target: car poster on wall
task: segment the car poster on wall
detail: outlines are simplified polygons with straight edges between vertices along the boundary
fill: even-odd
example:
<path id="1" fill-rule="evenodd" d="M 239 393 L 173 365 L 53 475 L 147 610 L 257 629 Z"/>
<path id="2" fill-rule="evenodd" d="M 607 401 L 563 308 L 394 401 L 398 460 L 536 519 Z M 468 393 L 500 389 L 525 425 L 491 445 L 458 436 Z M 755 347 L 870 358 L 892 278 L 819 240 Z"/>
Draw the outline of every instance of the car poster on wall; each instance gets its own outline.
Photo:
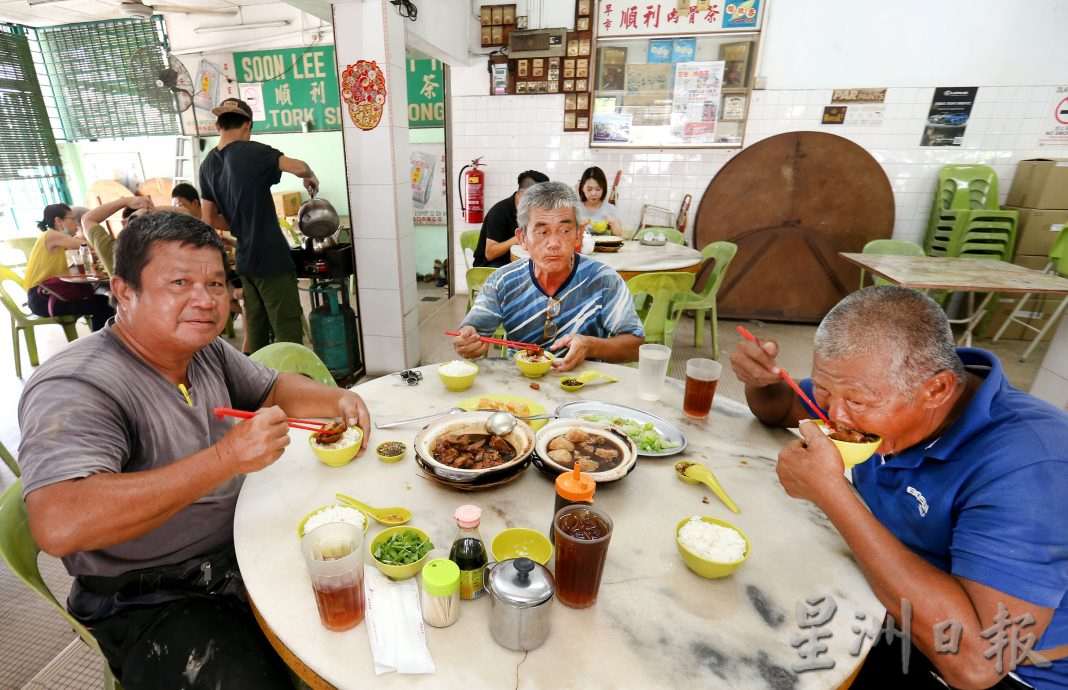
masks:
<path id="1" fill-rule="evenodd" d="M 961 146 L 967 123 L 978 91 L 978 87 L 937 87 L 935 91 L 919 146 Z"/>

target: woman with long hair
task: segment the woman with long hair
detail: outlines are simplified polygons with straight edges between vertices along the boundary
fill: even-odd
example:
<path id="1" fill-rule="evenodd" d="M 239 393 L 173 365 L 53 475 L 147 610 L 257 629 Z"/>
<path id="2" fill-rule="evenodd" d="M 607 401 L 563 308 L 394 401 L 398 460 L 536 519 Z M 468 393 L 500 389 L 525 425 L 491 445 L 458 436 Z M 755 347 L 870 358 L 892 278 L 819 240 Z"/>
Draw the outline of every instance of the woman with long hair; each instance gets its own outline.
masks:
<path id="1" fill-rule="evenodd" d="M 610 234 L 620 237 L 624 236 L 623 228 L 619 220 L 618 209 L 612 204 L 604 200 L 607 194 L 607 181 L 603 170 L 595 166 L 586 169 L 583 173 L 578 186 L 578 191 L 581 201 L 579 222 L 581 227 L 596 235 L 605 235 Z"/>
<path id="2" fill-rule="evenodd" d="M 68 301 L 53 298 L 40 289 L 41 283 L 47 279 L 63 275 L 68 272 L 65 250 L 78 250 L 84 241 L 70 205 L 60 203 L 47 206 L 38 227 L 42 233 L 35 244 L 28 259 L 24 283 L 31 312 L 39 316 L 90 316 L 93 331 L 100 330 L 114 313 L 106 296 L 95 294 L 80 300 Z"/>

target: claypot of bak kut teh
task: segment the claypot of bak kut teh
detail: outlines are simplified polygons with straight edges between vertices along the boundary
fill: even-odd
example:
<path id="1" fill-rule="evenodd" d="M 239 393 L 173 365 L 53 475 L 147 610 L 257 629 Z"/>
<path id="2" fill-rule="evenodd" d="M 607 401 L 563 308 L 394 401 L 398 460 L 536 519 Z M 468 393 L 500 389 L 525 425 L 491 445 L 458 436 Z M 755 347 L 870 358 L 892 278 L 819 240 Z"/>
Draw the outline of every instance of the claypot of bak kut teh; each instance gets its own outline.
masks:
<path id="1" fill-rule="evenodd" d="M 449 415 L 432 421 L 417 434 L 413 444 L 417 463 L 426 474 L 442 483 L 461 489 L 489 488 L 515 478 L 528 466 L 534 445 L 534 433 L 526 423 L 520 422 L 513 431 L 501 437 L 514 452 L 514 456 L 509 458 L 502 452 L 488 462 L 470 463 L 472 459 L 483 457 L 483 449 L 493 449 L 493 442 L 486 430 L 486 421 L 493 411 L 476 411 Z M 480 446 L 472 451 L 457 451 L 458 448 Z M 466 444 L 459 441 L 460 437 L 466 437 Z"/>

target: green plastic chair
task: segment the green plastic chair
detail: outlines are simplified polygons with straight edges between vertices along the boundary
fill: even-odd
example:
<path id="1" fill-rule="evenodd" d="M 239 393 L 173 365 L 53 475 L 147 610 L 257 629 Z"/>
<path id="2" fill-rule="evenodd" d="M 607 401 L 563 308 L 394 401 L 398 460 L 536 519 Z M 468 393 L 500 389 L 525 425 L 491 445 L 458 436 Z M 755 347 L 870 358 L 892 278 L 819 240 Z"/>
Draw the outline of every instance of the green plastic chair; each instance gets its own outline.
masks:
<path id="1" fill-rule="evenodd" d="M 648 233 L 657 234 L 663 234 L 666 241 L 678 245 L 686 245 L 686 239 L 684 233 L 674 228 L 653 226 L 638 229 L 631 238 L 636 241 L 640 240 L 645 237 Z"/>
<path id="2" fill-rule="evenodd" d="M 868 241 L 863 248 L 862 253 L 866 254 L 904 256 L 925 256 L 924 248 L 913 242 L 905 240 L 883 239 Z M 873 285 L 886 285 L 890 282 L 877 276 L 873 276 Z M 860 269 L 860 288 L 865 287 L 866 274 L 864 269 Z"/>
<path id="3" fill-rule="evenodd" d="M 463 231 L 460 236 L 460 243 L 465 265 L 469 270 L 472 266 L 473 257 L 476 249 L 481 231 L 477 230 Z M 472 251 L 472 259 L 468 260 L 467 250 Z"/>
<path id="4" fill-rule="evenodd" d="M 711 331 L 711 350 L 713 359 L 718 359 L 718 338 L 717 295 L 730 264 L 737 253 L 737 244 L 719 240 L 706 245 L 702 251 L 703 266 L 712 261 L 712 268 L 703 289 L 699 292 L 695 292 L 676 302 L 674 319 L 676 322 L 684 311 L 694 311 L 695 324 L 694 329 L 694 347 L 703 347 L 704 326 L 706 314 L 710 315 Z"/>
<path id="5" fill-rule="evenodd" d="M 478 293 L 490 275 L 496 271 L 496 268 L 490 267 L 476 267 L 467 269 L 465 280 L 467 284 L 468 293 L 467 312 L 471 309 L 474 301 Z"/>
<path id="6" fill-rule="evenodd" d="M 2 458 L 5 464 L 13 474 L 17 478 L 21 476 L 20 469 L 12 454 L 8 450 L 4 444 L 0 442 L 0 458 Z"/>
<path id="7" fill-rule="evenodd" d="M 475 267 L 468 269 L 465 278 L 468 288 L 468 295 L 467 312 L 471 309 L 474 301 L 478 293 L 490 275 L 498 269 L 491 267 Z M 504 339 L 506 333 L 502 325 L 496 329 L 493 337 Z M 500 346 L 499 350 L 501 358 L 507 355 L 507 346 Z"/>
<path id="8" fill-rule="evenodd" d="M 675 301 L 685 299 L 692 287 L 696 276 L 692 273 L 682 272 L 653 272 L 636 276 L 627 281 L 628 290 L 636 302 L 641 302 L 642 308 L 639 314 L 642 319 L 646 343 L 661 344 L 671 347 L 677 322 L 677 314 L 674 310 Z"/>
<path id="9" fill-rule="evenodd" d="M 327 367 L 314 351 L 302 345 L 288 342 L 277 342 L 266 346 L 253 353 L 249 358 L 277 371 L 288 373 L 298 373 L 327 386 L 336 387 L 336 382 Z"/>
<path id="10" fill-rule="evenodd" d="M 0 497 L 0 555 L 15 575 L 48 602 L 65 618 L 80 638 L 104 659 L 99 645 L 91 633 L 79 622 L 71 616 L 48 588 L 40 572 L 37 561 L 40 550 L 33 538 L 29 528 L 27 512 L 22 497 L 22 481 L 17 479 Z M 121 686 L 112 674 L 109 664 L 104 660 L 104 689 L 109 690 L 121 690 Z"/>
<path id="11" fill-rule="evenodd" d="M 1038 328 L 1030 324 L 1023 307 L 1031 297 L 1033 293 L 1026 293 L 1018 301 L 1010 315 L 1005 321 L 994 336 L 991 342 L 997 342 L 1009 326 L 1015 322 L 1036 333 L 1035 337 L 1019 359 L 1020 362 L 1025 362 L 1035 348 L 1042 340 L 1049 329 L 1059 323 L 1061 317 L 1068 305 L 1068 296 L 1063 297 L 1060 304 L 1046 321 L 1042 328 Z M 1068 278 L 1068 232 L 1062 229 L 1050 249 L 1049 256 L 1050 261 L 1045 268 L 1045 272 L 1055 274 L 1063 278 Z"/>
<path id="12" fill-rule="evenodd" d="M 39 361 L 34 328 L 44 325 L 58 325 L 63 328 L 68 342 L 72 341 L 78 337 L 75 317 L 42 317 L 23 310 L 8 290 L 7 282 L 13 283 L 21 290 L 23 281 L 12 269 L 0 266 L 0 300 L 9 312 L 16 374 L 18 378 L 22 379 L 21 354 L 18 334 L 22 333 L 25 340 L 31 366 L 35 367 L 39 365 Z"/>
<path id="13" fill-rule="evenodd" d="M 18 268 L 26 266 L 30 255 L 38 237 L 21 237 L 17 238 L 10 238 L 3 241 L 4 246 L 9 249 L 23 254 L 23 260 L 19 262 L 4 264 L 10 268 Z"/>

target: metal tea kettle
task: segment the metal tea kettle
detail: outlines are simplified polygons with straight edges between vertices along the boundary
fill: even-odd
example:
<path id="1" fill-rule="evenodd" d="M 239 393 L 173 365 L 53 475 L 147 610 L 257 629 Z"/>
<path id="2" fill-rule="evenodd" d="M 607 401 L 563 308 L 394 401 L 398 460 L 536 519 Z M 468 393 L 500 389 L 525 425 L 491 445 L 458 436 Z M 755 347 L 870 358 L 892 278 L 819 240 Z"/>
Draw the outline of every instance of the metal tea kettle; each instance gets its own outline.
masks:
<path id="1" fill-rule="evenodd" d="M 323 240 L 333 237 L 340 229 L 340 216 L 330 202 L 323 198 L 312 195 L 310 199 L 302 204 L 298 212 L 298 227 L 303 235 L 314 240 Z"/>

